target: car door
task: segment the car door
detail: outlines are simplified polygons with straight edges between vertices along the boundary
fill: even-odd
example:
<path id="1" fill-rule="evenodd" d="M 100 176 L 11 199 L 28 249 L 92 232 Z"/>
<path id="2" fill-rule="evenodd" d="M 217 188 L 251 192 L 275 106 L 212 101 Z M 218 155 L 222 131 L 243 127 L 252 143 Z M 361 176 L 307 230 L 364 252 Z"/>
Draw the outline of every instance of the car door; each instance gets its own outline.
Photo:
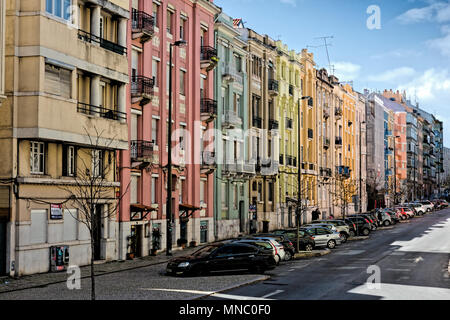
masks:
<path id="1" fill-rule="evenodd" d="M 326 235 L 323 231 L 319 231 L 324 229 L 320 228 L 313 228 L 308 230 L 312 231 L 310 232 L 313 234 L 316 246 L 322 246 L 326 245 L 327 239 Z"/>
<path id="2" fill-rule="evenodd" d="M 255 257 L 258 251 L 258 249 L 252 245 L 239 245 L 241 246 L 236 246 L 233 250 L 233 254 L 234 258 L 232 262 L 233 262 L 233 269 L 249 269 L 252 265 L 255 259 Z"/>
<path id="3" fill-rule="evenodd" d="M 229 270 L 233 269 L 234 260 L 233 253 L 233 245 L 229 244 L 231 245 L 225 245 L 218 249 L 217 250 L 208 262 L 210 271 L 218 271 Z"/>

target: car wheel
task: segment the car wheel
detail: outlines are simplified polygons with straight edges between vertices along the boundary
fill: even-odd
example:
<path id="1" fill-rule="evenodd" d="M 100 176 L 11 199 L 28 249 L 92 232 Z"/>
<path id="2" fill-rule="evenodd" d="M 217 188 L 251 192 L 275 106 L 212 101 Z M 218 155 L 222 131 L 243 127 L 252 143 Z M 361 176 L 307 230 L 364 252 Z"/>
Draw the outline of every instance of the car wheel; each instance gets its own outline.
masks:
<path id="1" fill-rule="evenodd" d="M 334 249 L 336 247 L 336 243 L 335 240 L 329 240 L 327 243 L 327 247 L 330 249 Z"/>
<path id="2" fill-rule="evenodd" d="M 347 241 L 347 235 L 343 233 L 341 233 L 340 236 L 342 243 L 346 243 Z"/>
<path id="3" fill-rule="evenodd" d="M 364 236 L 368 236 L 370 234 L 370 230 L 368 228 L 364 228 L 363 230 L 363 234 Z"/>
<path id="4" fill-rule="evenodd" d="M 290 261 L 292 258 L 292 253 L 290 251 L 286 251 L 285 254 L 285 261 Z"/>
<path id="5" fill-rule="evenodd" d="M 305 251 L 310 251 L 308 252 L 313 251 L 313 245 L 311 244 L 307 244 L 305 247 Z"/>
<path id="6" fill-rule="evenodd" d="M 351 237 L 355 237 L 356 234 L 355 233 L 352 229 L 349 233 L 350 238 Z"/>
<path id="7" fill-rule="evenodd" d="M 384 226 L 386 226 L 386 227 L 392 224 L 390 222 L 389 220 L 385 220 L 384 222 Z"/>

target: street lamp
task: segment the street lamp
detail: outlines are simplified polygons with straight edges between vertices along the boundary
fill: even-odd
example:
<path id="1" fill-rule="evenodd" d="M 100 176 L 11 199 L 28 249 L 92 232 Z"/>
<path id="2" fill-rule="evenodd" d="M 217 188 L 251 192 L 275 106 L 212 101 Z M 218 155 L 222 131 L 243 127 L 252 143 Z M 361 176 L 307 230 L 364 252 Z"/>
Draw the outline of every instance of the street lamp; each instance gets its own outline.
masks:
<path id="1" fill-rule="evenodd" d="M 365 122 L 367 121 L 362 121 L 361 123 L 360 121 L 359 132 L 359 213 L 362 213 L 362 125 L 367 123 Z"/>
<path id="2" fill-rule="evenodd" d="M 303 96 L 299 98 L 298 105 L 298 156 L 298 197 L 297 201 L 296 220 L 297 229 L 296 238 L 296 252 L 299 253 L 299 236 L 301 207 L 302 189 L 301 177 L 302 173 L 302 168 L 303 160 L 301 156 L 301 101 L 307 99 L 311 102 L 313 98 L 309 96 Z"/>
<path id="3" fill-rule="evenodd" d="M 396 140 L 397 138 L 401 138 L 401 136 L 394 136 L 394 172 L 394 206 L 397 205 L 397 178 L 396 161 Z"/>
<path id="4" fill-rule="evenodd" d="M 173 46 L 179 47 L 187 44 L 186 40 L 180 40 L 170 44 L 169 65 L 169 99 L 168 122 L 168 161 L 167 170 L 168 168 L 167 195 L 166 228 L 166 255 L 171 257 L 172 253 L 172 232 L 174 220 L 174 216 L 172 213 L 173 208 L 172 207 L 172 147 L 171 143 L 172 127 L 172 50 Z"/>

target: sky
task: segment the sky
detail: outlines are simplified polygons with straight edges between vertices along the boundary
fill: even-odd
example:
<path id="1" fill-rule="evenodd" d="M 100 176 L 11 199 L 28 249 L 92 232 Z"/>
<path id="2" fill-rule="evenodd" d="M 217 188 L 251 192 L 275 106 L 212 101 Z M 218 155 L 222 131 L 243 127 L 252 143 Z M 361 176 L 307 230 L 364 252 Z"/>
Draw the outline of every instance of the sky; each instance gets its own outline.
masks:
<path id="1" fill-rule="evenodd" d="M 329 68 L 330 64 L 341 81 L 353 81 L 354 90 L 363 92 L 364 88 L 381 91 L 385 89 L 406 90 L 408 99 L 414 103 L 418 101 L 420 108 L 433 114 L 444 123 L 444 145 L 450 148 L 450 0 L 255 0 L 214 0 L 215 4 L 222 8 L 224 13 L 234 18 L 242 18 L 246 27 L 250 28 L 261 34 L 266 34 L 275 40 L 280 40 L 290 48 L 300 52 L 304 47 L 313 52 L 318 68 Z M 322 37 L 327 37 L 329 61 Z"/>

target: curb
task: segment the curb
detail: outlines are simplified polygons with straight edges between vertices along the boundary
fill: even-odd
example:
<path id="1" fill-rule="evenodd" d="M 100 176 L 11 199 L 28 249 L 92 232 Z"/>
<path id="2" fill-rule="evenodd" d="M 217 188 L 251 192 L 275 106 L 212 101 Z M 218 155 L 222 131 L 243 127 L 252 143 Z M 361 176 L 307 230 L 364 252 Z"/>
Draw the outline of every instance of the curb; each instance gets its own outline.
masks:
<path id="1" fill-rule="evenodd" d="M 359 236 L 355 237 L 352 237 L 347 239 L 347 241 L 357 241 L 366 240 L 370 238 L 369 236 Z"/>
<path id="2" fill-rule="evenodd" d="M 387 230 L 394 229 L 394 226 L 389 226 L 385 227 L 379 227 L 378 230 Z"/>
<path id="3" fill-rule="evenodd" d="M 198 300 L 203 299 L 218 293 L 223 293 L 230 290 L 236 289 L 240 287 L 264 281 L 270 279 L 271 277 L 267 275 L 263 276 L 261 276 L 257 279 L 242 282 L 219 290 L 214 292 L 190 299 L 184 299 L 187 300 Z"/>
<path id="4" fill-rule="evenodd" d="M 330 254 L 331 252 L 331 250 L 327 249 L 323 250 L 318 250 L 310 252 L 306 251 L 295 254 L 293 258 L 295 260 L 299 260 L 305 258 L 319 257 L 325 255 Z"/>

